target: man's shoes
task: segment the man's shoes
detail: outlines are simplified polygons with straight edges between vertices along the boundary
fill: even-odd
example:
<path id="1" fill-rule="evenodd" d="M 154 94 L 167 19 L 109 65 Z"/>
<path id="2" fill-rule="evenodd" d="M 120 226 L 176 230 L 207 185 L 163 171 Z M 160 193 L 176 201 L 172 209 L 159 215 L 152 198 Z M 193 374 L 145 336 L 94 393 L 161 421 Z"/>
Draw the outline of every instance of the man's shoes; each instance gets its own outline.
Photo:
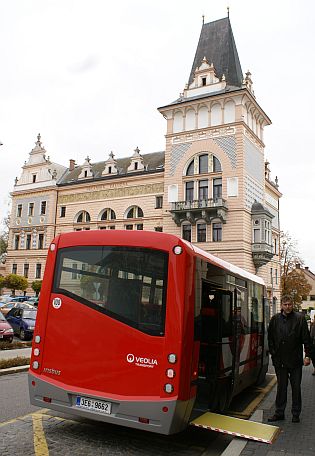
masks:
<path id="1" fill-rule="evenodd" d="M 292 423 L 299 423 L 300 421 L 300 420 L 299 416 L 295 415 L 293 415 L 292 419 Z"/>
<path id="2" fill-rule="evenodd" d="M 285 419 L 284 415 L 280 415 L 274 414 L 274 415 L 269 418 L 268 417 L 268 422 L 270 422 L 281 421 Z"/>

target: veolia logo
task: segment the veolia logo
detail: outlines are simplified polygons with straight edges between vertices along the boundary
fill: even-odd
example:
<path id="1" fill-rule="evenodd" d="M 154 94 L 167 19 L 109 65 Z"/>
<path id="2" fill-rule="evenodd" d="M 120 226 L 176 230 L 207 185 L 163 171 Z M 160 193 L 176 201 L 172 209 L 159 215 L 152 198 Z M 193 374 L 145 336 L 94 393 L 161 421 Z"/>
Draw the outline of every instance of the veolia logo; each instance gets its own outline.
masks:
<path id="1" fill-rule="evenodd" d="M 128 353 L 127 358 L 128 363 L 133 363 L 135 358 L 133 354 L 129 354 Z"/>
<path id="2" fill-rule="evenodd" d="M 128 363 L 133 363 L 137 366 L 140 367 L 144 367 L 153 368 L 153 367 L 158 365 L 158 363 L 157 359 L 150 358 L 146 357 L 137 356 L 133 354 L 129 353 L 126 357 Z"/>

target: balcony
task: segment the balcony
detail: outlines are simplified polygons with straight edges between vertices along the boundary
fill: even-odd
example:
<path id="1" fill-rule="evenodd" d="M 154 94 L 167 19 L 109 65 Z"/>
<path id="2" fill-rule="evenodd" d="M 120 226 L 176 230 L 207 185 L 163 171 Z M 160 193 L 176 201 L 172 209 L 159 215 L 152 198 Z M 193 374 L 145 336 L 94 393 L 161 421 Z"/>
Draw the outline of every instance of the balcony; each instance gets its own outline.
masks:
<path id="1" fill-rule="evenodd" d="M 264 242 L 257 242 L 252 244 L 252 253 L 253 261 L 257 270 L 259 268 L 262 266 L 268 263 L 272 258 L 273 257 L 272 246 Z"/>
<path id="2" fill-rule="evenodd" d="M 213 199 L 207 199 L 187 201 L 183 201 L 173 202 L 170 210 L 173 219 L 177 226 L 181 225 L 183 221 L 189 221 L 193 226 L 196 222 L 196 220 L 203 219 L 209 225 L 213 219 L 219 218 L 222 222 L 222 223 L 226 223 L 226 215 L 228 210 L 226 200 L 219 198 Z"/>

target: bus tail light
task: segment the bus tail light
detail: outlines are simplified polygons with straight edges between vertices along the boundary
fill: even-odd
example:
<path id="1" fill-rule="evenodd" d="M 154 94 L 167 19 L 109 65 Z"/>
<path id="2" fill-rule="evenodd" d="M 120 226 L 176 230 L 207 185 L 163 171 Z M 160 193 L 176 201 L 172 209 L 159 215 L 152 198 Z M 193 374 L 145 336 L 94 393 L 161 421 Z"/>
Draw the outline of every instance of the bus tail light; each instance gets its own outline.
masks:
<path id="1" fill-rule="evenodd" d="M 52 399 L 48 397 L 43 397 L 43 401 L 49 403 L 51 403 Z"/>
<path id="2" fill-rule="evenodd" d="M 36 335 L 34 341 L 35 339 L 35 343 L 39 343 L 41 341 L 41 337 L 38 335 Z"/>
<path id="3" fill-rule="evenodd" d="M 165 413 L 169 411 L 167 410 L 169 410 L 167 406 L 163 406 L 162 411 Z"/>
<path id="4" fill-rule="evenodd" d="M 34 356 L 38 356 L 40 354 L 40 350 L 37 348 L 35 348 L 33 352 L 34 354 Z"/>
<path id="5" fill-rule="evenodd" d="M 50 246 L 50 251 L 54 251 L 56 247 L 57 246 L 53 243 L 51 243 Z"/>
<path id="6" fill-rule="evenodd" d="M 177 245 L 175 247 L 174 245 L 173 251 L 175 255 L 179 255 L 181 254 L 183 250 L 181 246 Z"/>
<path id="7" fill-rule="evenodd" d="M 38 369 L 39 368 L 39 364 L 38 361 L 34 361 L 32 364 L 33 369 Z"/>
<path id="8" fill-rule="evenodd" d="M 170 368 L 171 369 L 167 369 L 166 372 L 166 376 L 169 378 L 174 378 L 175 376 L 175 372 L 174 370 Z"/>
<path id="9" fill-rule="evenodd" d="M 172 364 L 175 364 L 177 361 L 177 355 L 173 353 L 172 353 L 168 355 L 168 362 Z"/>
<path id="10" fill-rule="evenodd" d="M 173 392 L 174 390 L 174 388 L 172 384 L 167 383 L 167 384 L 164 385 L 164 388 L 165 392 L 169 394 Z"/>

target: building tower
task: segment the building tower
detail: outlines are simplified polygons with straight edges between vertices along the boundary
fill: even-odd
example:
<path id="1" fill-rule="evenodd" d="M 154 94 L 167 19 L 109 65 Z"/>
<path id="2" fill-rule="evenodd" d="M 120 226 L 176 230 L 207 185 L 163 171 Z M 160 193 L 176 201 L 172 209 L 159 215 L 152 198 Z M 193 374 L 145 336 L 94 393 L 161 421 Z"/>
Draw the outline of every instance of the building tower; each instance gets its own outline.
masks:
<path id="1" fill-rule="evenodd" d="M 229 17 L 203 24 L 194 60 L 187 84 L 177 100 L 158 109 L 167 121 L 164 188 L 164 201 L 169 203 L 163 222 L 164 231 L 174 233 L 227 260 L 251 272 L 262 276 L 268 285 L 270 298 L 279 297 L 279 230 L 278 201 L 281 195 L 276 184 L 270 180 L 270 171 L 264 157 L 264 128 L 272 123 L 257 101 L 253 89 L 253 82 L 249 71 L 243 76 Z"/>

